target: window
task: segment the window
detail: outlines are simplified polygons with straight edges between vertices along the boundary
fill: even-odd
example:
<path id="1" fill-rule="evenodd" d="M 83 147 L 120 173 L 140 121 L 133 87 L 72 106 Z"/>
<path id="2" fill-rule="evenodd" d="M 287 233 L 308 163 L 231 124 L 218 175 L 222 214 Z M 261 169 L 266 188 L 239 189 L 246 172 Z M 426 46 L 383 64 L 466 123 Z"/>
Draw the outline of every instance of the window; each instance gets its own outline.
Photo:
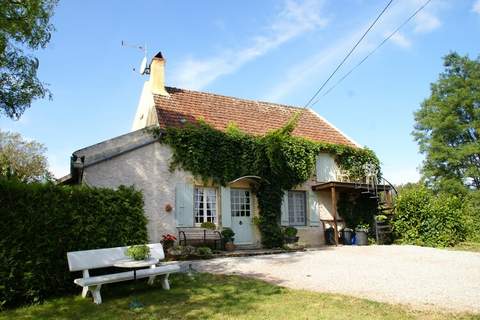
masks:
<path id="1" fill-rule="evenodd" d="M 251 214 L 251 204 L 250 191 L 243 189 L 231 189 L 231 210 L 232 216 L 244 216 L 249 217 Z"/>
<path id="2" fill-rule="evenodd" d="M 200 224 L 204 222 L 209 222 L 216 223 L 216 201 L 217 203 L 216 188 L 195 187 L 194 192 L 194 213 L 195 223 Z"/>
<path id="3" fill-rule="evenodd" d="M 288 207 L 289 225 L 294 226 L 306 226 L 306 193 L 303 191 L 288 191 Z"/>

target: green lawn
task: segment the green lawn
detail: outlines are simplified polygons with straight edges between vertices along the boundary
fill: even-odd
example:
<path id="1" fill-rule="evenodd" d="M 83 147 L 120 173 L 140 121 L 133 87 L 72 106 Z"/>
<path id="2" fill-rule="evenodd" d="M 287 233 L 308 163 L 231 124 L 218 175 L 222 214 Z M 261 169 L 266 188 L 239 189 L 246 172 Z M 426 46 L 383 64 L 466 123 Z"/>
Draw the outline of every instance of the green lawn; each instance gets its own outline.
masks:
<path id="1" fill-rule="evenodd" d="M 457 315 L 429 312 L 412 311 L 404 307 L 374 302 L 340 295 L 326 294 L 286 289 L 260 281 L 236 276 L 225 276 L 205 274 L 196 274 L 193 279 L 181 274 L 171 277 L 172 290 L 164 292 L 158 283 L 153 288 L 139 283 L 136 296 L 145 304 L 144 308 L 131 311 L 128 306 L 132 298 L 133 283 L 106 285 L 102 290 L 103 304 L 95 305 L 88 299 L 81 299 L 78 295 L 49 300 L 44 304 L 0 312 L 0 319 L 199 319 L 397 319 L 480 319 L 480 316 L 466 315 Z"/>
<path id="2" fill-rule="evenodd" d="M 463 242 L 458 244 L 451 249 L 455 250 L 468 251 L 476 252 L 480 252 L 480 242 Z"/>

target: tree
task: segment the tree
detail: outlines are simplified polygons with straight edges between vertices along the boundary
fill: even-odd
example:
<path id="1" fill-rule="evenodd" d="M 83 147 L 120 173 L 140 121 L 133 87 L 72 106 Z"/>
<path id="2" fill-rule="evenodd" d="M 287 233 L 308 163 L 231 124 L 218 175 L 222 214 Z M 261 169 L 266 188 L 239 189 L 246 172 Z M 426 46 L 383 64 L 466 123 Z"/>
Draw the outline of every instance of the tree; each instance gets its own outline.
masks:
<path id="1" fill-rule="evenodd" d="M 17 133 L 4 132 L 0 130 L 0 176 L 7 177 L 14 177 L 24 182 L 29 182 L 50 180 L 52 176 L 48 169 L 48 163 L 45 155 L 46 149 L 44 145 L 35 141 L 26 141 L 21 135 Z"/>
<path id="2" fill-rule="evenodd" d="M 26 108 L 30 107 L 32 101 L 46 96 L 51 97 L 50 91 L 46 87 L 37 77 L 37 72 L 39 65 L 38 59 L 25 53 L 24 50 L 35 50 L 41 48 L 45 48 L 50 39 L 53 28 L 49 21 L 53 13 L 57 0 L 0 0 L 0 112 L 13 119 L 17 119 L 22 115 Z"/>
<path id="3" fill-rule="evenodd" d="M 441 73 L 437 82 L 431 84 L 431 96 L 422 102 L 420 109 L 415 113 L 415 128 L 413 134 L 420 147 L 420 151 L 426 155 L 422 170 L 427 183 L 438 189 L 453 192 L 465 191 L 465 187 L 480 191 L 480 57 L 475 60 L 471 60 L 466 56 L 461 56 L 456 53 L 451 53 L 444 57 L 444 64 L 445 70 Z"/>

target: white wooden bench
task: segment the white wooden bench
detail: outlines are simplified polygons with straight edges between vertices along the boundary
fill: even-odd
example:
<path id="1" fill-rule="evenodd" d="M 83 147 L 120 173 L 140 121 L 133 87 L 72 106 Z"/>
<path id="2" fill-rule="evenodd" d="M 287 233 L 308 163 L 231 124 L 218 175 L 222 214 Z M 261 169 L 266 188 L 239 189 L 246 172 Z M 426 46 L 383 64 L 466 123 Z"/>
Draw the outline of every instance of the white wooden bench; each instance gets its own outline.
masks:
<path id="1" fill-rule="evenodd" d="M 134 279 L 134 271 L 129 271 L 97 276 L 89 276 L 89 270 L 92 269 L 112 267 L 118 261 L 122 259 L 127 259 L 126 253 L 127 247 L 110 248 L 69 252 L 67 254 L 68 263 L 70 271 L 83 271 L 83 277 L 75 279 L 74 283 L 82 287 L 82 297 L 86 297 L 90 290 L 93 297 L 94 303 L 99 304 L 102 302 L 100 291 L 102 285 L 104 284 L 125 281 Z M 179 264 L 168 264 L 158 266 L 154 265 L 149 268 L 136 270 L 136 279 L 145 278 L 149 278 L 148 284 L 152 285 L 156 276 L 162 275 L 162 287 L 167 290 L 170 289 L 168 278 L 169 274 L 181 271 Z M 161 260 L 165 259 L 163 248 L 160 243 L 149 244 L 151 257 Z"/>

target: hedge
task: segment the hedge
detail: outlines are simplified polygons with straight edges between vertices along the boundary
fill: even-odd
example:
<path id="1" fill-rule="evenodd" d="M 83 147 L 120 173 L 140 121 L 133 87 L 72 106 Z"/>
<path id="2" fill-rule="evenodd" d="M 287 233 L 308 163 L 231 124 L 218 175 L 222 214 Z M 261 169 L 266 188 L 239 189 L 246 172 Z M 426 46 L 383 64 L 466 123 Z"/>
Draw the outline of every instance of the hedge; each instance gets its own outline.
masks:
<path id="1" fill-rule="evenodd" d="M 475 191 L 470 191 L 465 197 L 463 203 L 463 216 L 462 218 L 464 222 L 466 234 L 465 240 L 467 241 L 480 243 L 480 189 Z"/>
<path id="2" fill-rule="evenodd" d="M 465 228 L 463 216 L 463 206 L 462 199 L 453 195 L 445 194 L 435 194 L 430 190 L 423 186 L 414 185 L 403 189 L 400 193 L 397 202 L 396 213 L 393 224 L 396 235 L 402 243 L 439 247 L 452 246 L 465 239 Z"/>
<path id="3" fill-rule="evenodd" d="M 41 301 L 50 296 L 72 291 L 74 287 L 72 278 L 79 275 L 69 273 L 66 256 L 67 251 L 93 249 L 143 243 L 147 241 L 146 220 L 143 210 L 143 195 L 131 187 L 121 187 L 117 190 L 79 186 L 60 186 L 52 184 L 24 184 L 16 181 L 0 179 L 0 308 Z"/>

